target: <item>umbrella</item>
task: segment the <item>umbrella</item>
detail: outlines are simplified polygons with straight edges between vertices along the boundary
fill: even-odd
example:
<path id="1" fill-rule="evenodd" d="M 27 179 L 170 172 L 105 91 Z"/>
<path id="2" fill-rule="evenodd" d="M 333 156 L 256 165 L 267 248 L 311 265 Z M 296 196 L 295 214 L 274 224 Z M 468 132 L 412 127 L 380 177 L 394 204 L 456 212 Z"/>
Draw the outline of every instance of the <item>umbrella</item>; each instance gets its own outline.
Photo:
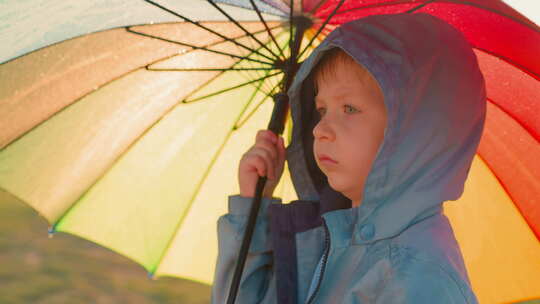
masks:
<path id="1" fill-rule="evenodd" d="M 458 201 L 444 204 L 461 247 L 474 290 L 481 302 L 508 302 L 540 297 L 540 162 L 538 103 L 540 92 L 540 27 L 501 1 L 472 0 L 466 1 L 357 1 L 347 0 L 261 1 L 95 1 L 74 6 L 62 1 L 33 0 L 24 2 L 6 1 L 0 6 L 2 47 L 0 60 L 0 190 L 31 206 L 51 224 L 51 232 L 61 231 L 83 237 L 130 258 L 147 270 L 152 277 L 175 276 L 211 284 L 217 247 L 216 219 L 226 212 L 226 195 L 239 192 L 235 174 L 240 157 L 253 142 L 256 130 L 266 128 L 273 109 L 272 96 L 282 88 L 293 37 L 299 22 L 308 22 L 296 61 L 301 62 L 325 35 L 344 22 L 374 14 L 393 13 L 430 13 L 462 31 L 473 46 L 487 83 L 488 106 L 485 130 L 463 194 Z M 296 199 L 287 168 L 275 192 L 286 203 Z M 292 121 L 287 117 L 284 128 L 288 140 Z M 44 16 L 50 17 L 45 25 L 35 21 Z"/>

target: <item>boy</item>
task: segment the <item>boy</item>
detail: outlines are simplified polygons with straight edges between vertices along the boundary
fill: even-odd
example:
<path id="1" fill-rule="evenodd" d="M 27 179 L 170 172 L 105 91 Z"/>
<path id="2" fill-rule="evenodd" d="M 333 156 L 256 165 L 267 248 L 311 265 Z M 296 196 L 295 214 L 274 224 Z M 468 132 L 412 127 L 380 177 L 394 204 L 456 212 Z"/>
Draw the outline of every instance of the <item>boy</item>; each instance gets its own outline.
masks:
<path id="1" fill-rule="evenodd" d="M 242 158 L 239 169 L 240 195 L 229 196 L 229 212 L 218 219 L 219 252 L 212 292 L 212 303 L 225 303 L 227 298 L 258 175 L 268 175 L 268 181 L 238 293 L 237 303 L 477 303 L 460 250 L 442 206 L 445 201 L 459 199 L 483 130 L 486 107 L 485 83 L 471 47 L 460 32 L 436 17 L 424 13 L 406 14 L 371 15 L 343 24 L 329 35 L 302 64 L 288 92 L 293 120 L 292 140 L 285 152 L 282 138 L 263 130 L 259 131 L 255 144 Z M 284 204 L 271 195 L 282 173 L 286 157 L 299 200 Z"/>

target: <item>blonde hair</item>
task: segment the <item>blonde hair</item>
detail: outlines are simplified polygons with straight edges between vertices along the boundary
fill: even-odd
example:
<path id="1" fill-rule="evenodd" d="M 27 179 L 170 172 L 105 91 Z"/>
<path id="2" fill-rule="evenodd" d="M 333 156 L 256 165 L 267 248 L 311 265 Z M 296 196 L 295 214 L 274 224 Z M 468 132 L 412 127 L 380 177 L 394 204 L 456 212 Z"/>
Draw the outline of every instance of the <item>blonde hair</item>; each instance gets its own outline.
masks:
<path id="1" fill-rule="evenodd" d="M 364 66 L 360 64 L 353 58 L 340 48 L 339 47 L 335 47 L 325 52 L 321 60 L 317 64 L 312 71 L 313 75 L 313 82 L 315 90 L 315 96 L 318 91 L 318 85 L 319 81 L 325 81 L 329 75 L 330 76 L 335 75 L 336 69 L 339 65 L 352 68 L 356 66 L 354 69 L 360 80 L 367 81 L 371 80 L 368 78 L 372 78 L 371 74 Z"/>

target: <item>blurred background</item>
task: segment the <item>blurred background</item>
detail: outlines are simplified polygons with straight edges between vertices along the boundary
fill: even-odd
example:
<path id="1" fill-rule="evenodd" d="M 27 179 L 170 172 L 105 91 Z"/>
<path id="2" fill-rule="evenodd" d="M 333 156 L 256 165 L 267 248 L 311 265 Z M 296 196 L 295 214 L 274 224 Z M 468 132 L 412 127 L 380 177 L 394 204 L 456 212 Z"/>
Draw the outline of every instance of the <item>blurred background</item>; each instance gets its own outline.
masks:
<path id="1" fill-rule="evenodd" d="M 168 303 L 201 304 L 210 302 L 210 286 L 196 282 L 177 278 L 161 277 L 156 280 L 150 279 L 142 267 L 127 258 L 99 245 L 66 233 L 55 233 L 52 238 L 48 238 L 48 228 L 46 220 L 37 214 L 33 209 L 14 198 L 5 199 L 5 194 L 0 189 L 0 195 L 4 196 L 0 205 L 0 304 L 23 303 L 27 304 L 90 303 L 102 304 L 113 303 Z"/>

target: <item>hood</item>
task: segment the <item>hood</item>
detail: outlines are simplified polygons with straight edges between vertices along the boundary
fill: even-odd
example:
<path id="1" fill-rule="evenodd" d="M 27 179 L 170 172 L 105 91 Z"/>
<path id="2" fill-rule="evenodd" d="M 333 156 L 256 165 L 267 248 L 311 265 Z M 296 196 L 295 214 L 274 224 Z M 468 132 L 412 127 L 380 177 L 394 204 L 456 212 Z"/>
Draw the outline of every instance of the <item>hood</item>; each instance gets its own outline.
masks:
<path id="1" fill-rule="evenodd" d="M 485 82 L 472 47 L 460 32 L 442 20 L 427 13 L 400 13 L 369 16 L 343 24 L 328 35 L 301 65 L 288 92 L 293 125 L 290 144 L 287 148 L 287 161 L 293 184 L 300 201 L 323 201 L 322 213 L 340 209 L 347 209 L 354 213 L 354 226 L 370 224 L 370 241 L 394 236 L 416 221 L 441 209 L 444 201 L 457 199 L 462 195 L 465 182 L 483 130 L 486 111 L 486 99 Z M 350 200 L 331 188 L 324 173 L 318 168 L 313 155 L 313 127 L 318 123 L 318 115 L 314 106 L 314 92 L 311 71 L 326 52 L 335 47 L 341 48 L 369 71 L 378 82 L 383 92 L 388 118 L 383 140 L 366 180 L 361 205 L 352 209 Z"/>

